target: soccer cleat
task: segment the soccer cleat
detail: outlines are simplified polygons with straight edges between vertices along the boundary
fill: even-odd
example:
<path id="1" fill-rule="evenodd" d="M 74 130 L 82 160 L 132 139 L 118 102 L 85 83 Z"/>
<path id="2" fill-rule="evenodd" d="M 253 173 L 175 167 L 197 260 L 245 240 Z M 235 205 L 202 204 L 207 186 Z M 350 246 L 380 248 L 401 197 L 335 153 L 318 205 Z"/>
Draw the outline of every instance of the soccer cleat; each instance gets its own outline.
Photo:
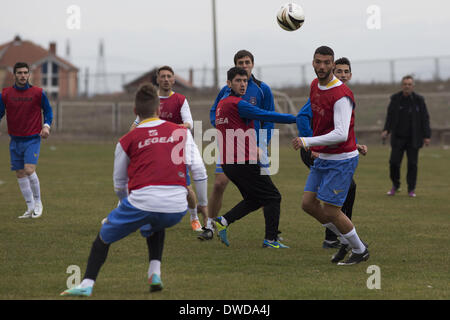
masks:
<path id="1" fill-rule="evenodd" d="M 351 249 L 349 245 L 347 244 L 342 244 L 340 248 L 332 257 L 331 262 L 333 263 L 337 263 L 344 259 L 347 254 L 350 250 Z"/>
<path id="2" fill-rule="evenodd" d="M 352 248 L 347 244 L 341 244 L 341 246 L 339 250 L 332 256 L 331 262 L 336 263 L 337 263 L 345 258 L 345 257 L 350 250 Z M 369 246 L 367 243 L 361 240 L 361 241 L 367 249 Z"/>
<path id="3" fill-rule="evenodd" d="M 35 208 L 33 213 L 32 214 L 32 218 L 39 218 L 42 214 L 43 210 L 43 206 L 41 201 L 37 201 L 35 204 Z"/>
<path id="4" fill-rule="evenodd" d="M 367 246 L 365 250 L 363 253 L 359 254 L 352 252 L 348 259 L 347 260 L 342 262 L 338 262 L 337 266 L 338 265 L 342 266 L 345 265 L 350 265 L 357 264 L 363 261 L 367 261 L 369 258 L 369 252 L 367 248 Z"/>
<path id="5" fill-rule="evenodd" d="M 84 296 L 88 297 L 92 295 L 93 288 L 92 286 L 88 287 L 83 287 L 77 286 L 75 287 L 64 291 L 59 295 L 64 296 Z"/>
<path id="6" fill-rule="evenodd" d="M 202 231 L 202 227 L 198 219 L 193 219 L 195 220 L 191 220 L 191 226 L 193 231 L 200 232 Z"/>
<path id="7" fill-rule="evenodd" d="M 203 232 L 198 235 L 197 238 L 200 240 L 209 240 L 213 239 L 213 234 L 214 234 L 212 230 L 204 227 L 203 230 Z"/>
<path id="8" fill-rule="evenodd" d="M 278 249 L 285 248 L 289 248 L 289 246 L 287 246 L 278 241 L 271 241 L 264 239 L 263 244 L 263 248 L 271 248 Z"/>
<path id="9" fill-rule="evenodd" d="M 333 240 L 335 241 L 329 240 L 324 240 L 322 244 L 322 248 L 327 249 L 336 248 L 340 248 L 341 246 L 341 244 L 339 240 Z"/>
<path id="10" fill-rule="evenodd" d="M 159 275 L 155 273 L 153 273 L 149 279 L 148 280 L 148 281 L 150 285 L 150 292 L 161 291 L 163 288 L 162 282 Z"/>
<path id="11" fill-rule="evenodd" d="M 28 218 L 32 218 L 33 212 L 34 214 L 33 210 L 27 210 L 24 214 L 18 217 L 19 219 Z"/>
<path id="12" fill-rule="evenodd" d="M 414 190 L 413 190 L 409 192 L 408 195 L 410 197 L 416 197 L 416 194 Z"/>
<path id="13" fill-rule="evenodd" d="M 217 235 L 218 235 L 219 240 L 227 246 L 229 246 L 229 242 L 227 236 L 227 227 L 222 224 L 221 222 L 222 218 L 220 217 L 214 219 L 216 227 L 217 232 L 218 231 Z"/>

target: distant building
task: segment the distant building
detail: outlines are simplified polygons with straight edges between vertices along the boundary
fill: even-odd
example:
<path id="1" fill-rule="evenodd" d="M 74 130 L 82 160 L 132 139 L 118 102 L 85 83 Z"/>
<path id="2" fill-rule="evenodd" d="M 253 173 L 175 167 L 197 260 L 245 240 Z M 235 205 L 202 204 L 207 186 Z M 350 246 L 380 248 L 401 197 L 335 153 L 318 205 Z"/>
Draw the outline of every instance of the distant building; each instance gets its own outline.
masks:
<path id="1" fill-rule="evenodd" d="M 124 91 L 129 94 L 134 94 L 138 88 L 140 84 L 146 82 L 150 82 L 156 85 L 157 69 L 159 68 L 154 68 L 146 73 L 131 81 L 127 83 L 123 86 Z M 190 91 L 194 90 L 195 88 L 192 83 L 192 71 L 190 71 L 190 79 L 188 80 L 182 78 L 175 73 L 175 83 L 173 89 L 173 91 L 183 94 L 185 94 Z"/>
<path id="2" fill-rule="evenodd" d="M 56 55 L 56 42 L 50 42 L 48 50 L 28 40 L 22 40 L 18 35 L 11 41 L 0 45 L 0 87 L 3 88 L 14 84 L 13 67 L 16 62 L 25 62 L 29 64 L 31 74 L 30 83 L 43 88 L 46 92 L 50 99 L 65 98 L 73 98 L 77 96 L 78 92 L 78 73 L 79 69 L 66 60 Z"/>

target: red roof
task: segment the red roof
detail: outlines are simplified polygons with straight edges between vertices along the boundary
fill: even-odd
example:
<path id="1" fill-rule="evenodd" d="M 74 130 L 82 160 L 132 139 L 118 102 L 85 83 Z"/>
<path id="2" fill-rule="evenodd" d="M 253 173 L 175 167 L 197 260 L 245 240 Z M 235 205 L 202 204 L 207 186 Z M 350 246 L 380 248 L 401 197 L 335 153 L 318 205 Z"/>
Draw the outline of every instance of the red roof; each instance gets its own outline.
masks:
<path id="1" fill-rule="evenodd" d="M 34 64 L 44 59 L 49 56 L 54 56 L 54 58 L 66 67 L 65 68 L 79 70 L 69 62 L 53 54 L 48 50 L 41 47 L 28 40 L 22 40 L 17 35 L 14 40 L 0 45 L 0 66 L 8 67 L 12 68 L 17 61 L 29 63 L 30 67 Z"/>

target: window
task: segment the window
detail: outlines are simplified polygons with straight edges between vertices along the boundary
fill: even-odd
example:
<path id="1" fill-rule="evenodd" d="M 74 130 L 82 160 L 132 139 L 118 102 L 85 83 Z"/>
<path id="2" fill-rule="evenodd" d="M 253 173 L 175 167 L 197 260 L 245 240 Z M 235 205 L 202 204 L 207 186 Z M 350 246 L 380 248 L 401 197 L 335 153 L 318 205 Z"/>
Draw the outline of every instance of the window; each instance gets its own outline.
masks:
<path id="1" fill-rule="evenodd" d="M 58 97 L 59 87 L 59 68 L 58 64 L 52 61 L 45 61 L 41 66 L 41 84 L 44 90 L 48 93 L 50 97 L 54 99 Z"/>
<path id="2" fill-rule="evenodd" d="M 57 64 L 53 62 L 52 65 L 52 75 L 54 76 L 56 75 L 57 77 L 58 73 L 58 66 Z"/>

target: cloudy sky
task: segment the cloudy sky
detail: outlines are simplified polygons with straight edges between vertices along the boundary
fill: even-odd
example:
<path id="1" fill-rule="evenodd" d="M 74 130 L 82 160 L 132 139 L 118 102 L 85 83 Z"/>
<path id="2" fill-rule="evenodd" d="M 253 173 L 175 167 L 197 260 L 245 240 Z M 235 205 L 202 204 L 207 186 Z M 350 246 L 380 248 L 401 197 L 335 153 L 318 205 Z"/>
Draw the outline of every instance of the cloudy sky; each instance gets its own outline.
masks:
<path id="1" fill-rule="evenodd" d="M 415 0 L 352 0 L 330 1 L 303 0 L 293 1 L 304 7 L 306 18 L 304 26 L 295 32 L 287 32 L 278 27 L 275 16 L 278 9 L 287 0 L 216 0 L 219 65 L 224 68 L 231 66 L 234 53 L 240 49 L 246 48 L 255 54 L 255 64 L 261 66 L 310 63 L 314 49 L 323 44 L 331 46 L 338 56 L 348 56 L 354 61 L 409 57 L 450 56 L 450 44 L 448 33 L 450 29 L 450 1 L 442 0 L 419 1 Z M 0 44 L 9 41 L 17 34 L 46 48 L 50 41 L 57 41 L 57 54 L 65 57 L 65 44 L 69 40 L 71 49 L 71 61 L 82 70 L 88 67 L 92 70 L 96 69 L 99 39 L 104 39 L 107 72 L 139 73 L 157 65 L 168 64 L 182 71 L 190 67 L 197 69 L 213 67 L 212 22 L 212 0 L 130 0 L 126 1 L 84 0 L 23 0 L 19 1 L 3 1 L 0 23 Z M 79 29 L 73 24 L 75 11 L 67 12 L 72 5 L 80 9 Z M 369 10 L 372 5 L 379 9 L 379 19 Z M 289 68 L 280 68 L 277 72 L 289 73 Z M 379 21 L 379 29 L 373 28 L 373 21 Z"/>

